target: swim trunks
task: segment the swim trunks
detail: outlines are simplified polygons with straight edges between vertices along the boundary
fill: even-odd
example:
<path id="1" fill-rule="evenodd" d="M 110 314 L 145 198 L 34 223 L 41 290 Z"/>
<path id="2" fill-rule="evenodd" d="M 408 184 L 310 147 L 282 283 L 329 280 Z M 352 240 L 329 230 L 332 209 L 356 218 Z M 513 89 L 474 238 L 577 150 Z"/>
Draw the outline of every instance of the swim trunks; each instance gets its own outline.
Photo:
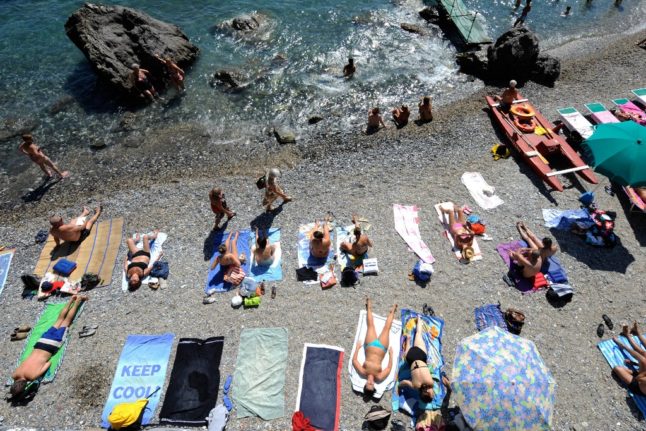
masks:
<path id="1" fill-rule="evenodd" d="M 79 239 L 77 242 L 81 242 L 84 240 L 90 235 L 91 231 L 90 229 L 85 228 L 81 231 Z"/>
<path id="2" fill-rule="evenodd" d="M 46 351 L 52 354 L 52 355 L 56 354 L 59 349 L 62 345 L 67 329 L 66 327 L 62 327 L 58 328 L 52 326 L 44 333 L 34 346 L 34 349 L 38 349 Z"/>
<path id="3" fill-rule="evenodd" d="M 628 388 L 633 394 L 638 395 L 642 395 L 642 396 L 646 395 L 641 389 L 638 382 L 636 377 L 637 375 L 637 371 L 633 371 L 633 376 L 631 382 L 628 384 Z"/>

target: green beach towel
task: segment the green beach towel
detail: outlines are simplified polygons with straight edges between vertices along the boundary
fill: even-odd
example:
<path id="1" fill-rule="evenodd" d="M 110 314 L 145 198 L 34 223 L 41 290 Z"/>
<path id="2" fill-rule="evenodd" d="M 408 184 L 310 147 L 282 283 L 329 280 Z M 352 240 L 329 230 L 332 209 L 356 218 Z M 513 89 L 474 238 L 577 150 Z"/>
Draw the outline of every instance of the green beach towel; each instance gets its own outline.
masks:
<path id="1" fill-rule="evenodd" d="M 41 337 L 56 321 L 60 313 L 67 304 L 67 302 L 61 302 L 59 303 L 50 303 L 46 304 L 45 308 L 40 315 L 36 323 L 30 333 L 20 358 L 17 365 L 20 365 L 32 352 L 36 343 Z M 74 321 L 66 333 L 66 337 L 61 348 L 50 359 L 51 365 L 43 377 L 42 383 L 49 383 L 55 378 L 57 371 L 63 359 L 65 353 L 66 345 L 70 335 Z M 76 313 L 75 320 L 81 313 L 85 304 L 83 302 Z"/>
<path id="2" fill-rule="evenodd" d="M 288 353 L 288 331 L 284 328 L 257 328 L 243 330 L 240 337 L 240 343 L 233 380 L 233 400 L 235 404 L 238 418 L 253 416 L 257 416 L 265 420 L 277 419 L 284 416 L 284 395 L 285 375 Z"/>

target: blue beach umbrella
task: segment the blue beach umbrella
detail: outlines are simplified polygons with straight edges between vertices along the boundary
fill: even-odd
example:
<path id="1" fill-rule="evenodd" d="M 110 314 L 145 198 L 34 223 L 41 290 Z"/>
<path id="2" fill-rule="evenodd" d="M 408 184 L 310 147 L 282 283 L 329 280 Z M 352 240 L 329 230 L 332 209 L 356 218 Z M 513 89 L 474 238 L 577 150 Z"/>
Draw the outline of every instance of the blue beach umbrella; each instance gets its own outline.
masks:
<path id="1" fill-rule="evenodd" d="M 534 431 L 551 429 L 556 383 L 539 354 L 533 342 L 495 327 L 490 328 L 462 340 L 458 346 L 452 372 L 452 385 L 454 398 L 469 425 L 476 430 L 500 431 L 505 430 L 517 430 Z"/>

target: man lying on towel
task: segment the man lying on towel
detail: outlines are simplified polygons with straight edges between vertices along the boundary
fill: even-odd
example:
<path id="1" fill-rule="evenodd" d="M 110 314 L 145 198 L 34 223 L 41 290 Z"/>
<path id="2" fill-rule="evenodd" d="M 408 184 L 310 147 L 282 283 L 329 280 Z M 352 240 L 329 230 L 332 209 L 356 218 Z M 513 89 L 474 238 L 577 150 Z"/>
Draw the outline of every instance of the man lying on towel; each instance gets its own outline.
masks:
<path id="1" fill-rule="evenodd" d="M 626 364 L 638 366 L 638 370 L 631 369 L 621 366 L 616 366 L 612 370 L 619 379 L 625 383 L 633 394 L 646 396 L 646 351 L 636 344 L 631 337 L 631 332 L 638 337 L 643 346 L 646 346 L 646 339 L 641 333 L 636 321 L 630 331 L 628 325 L 623 325 L 622 329 L 622 333 L 628 340 L 632 349 L 621 342 L 616 336 L 613 339 L 617 345 L 635 358 L 639 362 L 636 364 L 626 359 Z"/>
<path id="2" fill-rule="evenodd" d="M 90 212 L 88 208 L 84 207 L 82 212 L 79 217 L 71 219 L 69 223 L 65 224 L 63 218 L 58 215 L 52 216 L 50 219 L 51 228 L 50 229 L 50 233 L 53 237 L 57 246 L 61 244 L 62 241 L 73 242 L 81 242 L 90 235 L 92 227 L 96 222 L 102 211 L 102 206 L 100 205 L 95 208 L 95 213 L 89 220 L 85 221 Z"/>
<path id="3" fill-rule="evenodd" d="M 48 329 L 36 343 L 32 352 L 13 373 L 12 378 L 15 380 L 10 389 L 10 393 L 12 397 L 19 397 L 25 390 L 29 382 L 37 380 L 46 373 L 51 364 L 49 360 L 52 356 L 56 354 L 64 342 L 67 329 L 72 322 L 82 302 L 88 300 L 87 296 L 74 295 L 62 310 L 53 326 Z"/>
<path id="4" fill-rule="evenodd" d="M 530 230 L 526 227 L 522 221 L 519 221 L 516 226 L 521 237 L 529 246 L 532 249 L 539 251 L 543 261 L 552 256 L 557 252 L 558 248 L 553 242 L 551 238 L 546 237 L 541 240 Z"/>
<path id="5" fill-rule="evenodd" d="M 340 247 L 341 251 L 351 254 L 356 257 L 361 257 L 368 252 L 369 248 L 373 246 L 372 242 L 366 234 L 363 234 L 359 223 L 357 220 L 356 215 L 353 215 L 352 222 L 355 227 L 353 232 L 355 237 L 355 241 L 351 242 L 345 241 L 341 243 Z"/>
<path id="6" fill-rule="evenodd" d="M 329 226 L 330 216 L 326 217 L 322 226 L 319 223 L 316 219 L 313 229 L 310 232 L 310 251 L 311 255 L 317 258 L 326 258 L 329 253 L 331 245 L 329 230 Z"/>
<path id="7" fill-rule="evenodd" d="M 371 397 L 375 392 L 375 381 L 383 381 L 390 373 L 392 367 L 393 357 L 392 349 L 389 345 L 389 336 L 397 305 L 393 305 L 389 313 L 384 327 L 380 335 L 377 337 L 373 319 L 371 302 L 368 297 L 366 300 L 366 307 L 367 311 L 366 316 L 367 328 L 366 337 L 363 346 L 365 352 L 365 364 L 359 364 L 358 357 L 359 350 L 362 346 L 358 342 L 352 361 L 353 365 L 360 375 L 366 376 L 367 381 L 364 387 L 364 394 Z M 383 359 L 387 352 L 389 355 L 388 366 L 384 369 L 381 367 Z"/>
<path id="8" fill-rule="evenodd" d="M 220 244 L 218 248 L 219 256 L 217 256 L 210 269 L 214 269 L 219 263 L 225 272 L 224 281 L 236 286 L 240 285 L 245 276 L 242 266 L 247 257 L 243 254 L 238 255 L 237 243 L 239 235 L 239 231 L 236 231 L 234 236 L 234 232 L 230 232 L 224 244 Z"/>

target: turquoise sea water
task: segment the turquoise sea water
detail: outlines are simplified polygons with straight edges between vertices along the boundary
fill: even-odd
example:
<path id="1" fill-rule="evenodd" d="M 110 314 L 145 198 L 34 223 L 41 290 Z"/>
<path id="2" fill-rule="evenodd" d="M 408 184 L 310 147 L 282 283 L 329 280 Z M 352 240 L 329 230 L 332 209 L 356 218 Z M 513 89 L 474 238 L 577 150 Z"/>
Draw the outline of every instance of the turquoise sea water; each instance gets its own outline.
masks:
<path id="1" fill-rule="evenodd" d="M 472 84 L 457 74 L 454 47 L 437 31 L 424 38 L 399 29 L 401 21 L 424 25 L 416 13 L 425 6 L 423 1 L 348 0 L 230 0 L 225 2 L 210 0 L 121 0 L 114 3 L 137 8 L 159 19 L 179 25 L 201 51 L 200 58 L 187 75 L 187 94 L 174 104 L 150 106 L 137 113 L 141 124 L 190 120 L 204 125 L 213 137 L 213 144 L 238 139 L 265 139 L 267 129 L 275 124 L 288 124 L 306 138 L 308 116 L 320 114 L 338 116 L 331 127 L 356 127 L 364 122 L 367 109 L 374 104 L 386 109 L 404 102 L 413 105 L 421 94 L 432 94 L 437 101 L 454 99 Z M 33 132 L 44 146 L 82 145 L 100 138 L 110 144 L 116 142 L 111 133 L 124 112 L 96 92 L 94 75 L 84 57 L 65 35 L 64 24 L 68 16 L 84 2 L 73 0 L 0 0 L 0 129 L 35 120 L 40 124 Z M 579 37 L 615 33 L 645 25 L 646 0 L 623 0 L 621 7 L 615 7 L 612 0 L 535 0 L 527 25 L 539 35 L 544 45 L 551 46 Z M 252 42 L 242 42 L 211 30 L 213 25 L 238 14 L 255 10 L 268 14 L 272 20 L 271 30 Z M 513 11 L 514 0 L 463 0 L 469 8 L 481 12 L 487 28 L 494 38 L 507 29 L 520 11 Z M 244 92 L 227 94 L 209 85 L 210 76 L 216 69 L 233 67 L 247 70 L 257 79 Z M 1 167 L 10 171 L 21 167 L 15 153 L 17 139 L 0 143 Z M 357 60 L 358 74 L 350 81 L 340 78 L 342 66 L 350 54 Z M 72 100 L 67 108 L 55 114 L 49 112 L 51 105 L 66 98 Z M 572 15 L 566 19 L 559 16 L 568 4 L 573 7 Z M 288 59 L 283 63 L 271 62 L 279 53 Z"/>

